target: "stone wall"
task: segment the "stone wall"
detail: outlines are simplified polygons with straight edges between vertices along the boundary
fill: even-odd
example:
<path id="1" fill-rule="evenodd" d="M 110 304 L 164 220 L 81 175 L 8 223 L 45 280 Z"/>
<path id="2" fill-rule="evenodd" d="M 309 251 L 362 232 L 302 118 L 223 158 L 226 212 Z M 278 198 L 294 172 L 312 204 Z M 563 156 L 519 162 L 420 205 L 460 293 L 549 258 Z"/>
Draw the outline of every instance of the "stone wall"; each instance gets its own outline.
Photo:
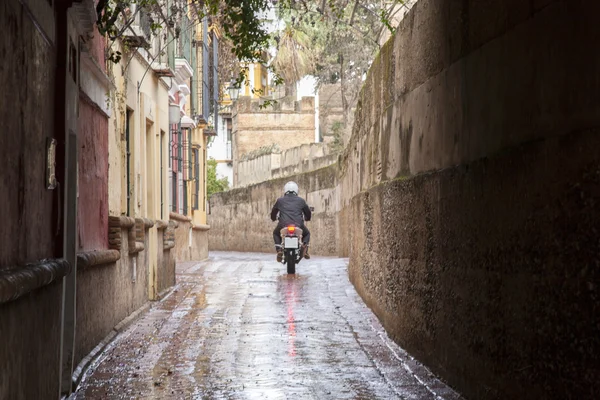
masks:
<path id="1" fill-rule="evenodd" d="M 357 107 L 353 134 L 339 165 L 294 177 L 316 202 L 316 231 L 325 225 L 330 229 L 314 236 L 314 253 L 350 256 L 349 273 L 352 282 L 395 340 L 469 398 L 500 399 L 514 398 L 591 399 L 600 391 L 597 368 L 600 362 L 600 335 L 597 324 L 600 245 L 595 232 L 599 223 L 600 171 L 600 115 L 595 98 L 599 90 L 600 55 L 589 50 L 600 37 L 600 28 L 595 21 L 600 4 L 588 1 L 501 2 L 419 0 L 399 26 L 397 35 L 383 47 L 368 76 Z M 211 198 L 211 248 L 271 252 L 267 212 L 284 181 L 280 179 L 218 195 Z M 242 241 L 232 241 L 245 229 L 252 233 Z M 329 234 L 328 249 L 321 234 Z"/>
<path id="2" fill-rule="evenodd" d="M 309 143 L 282 151 L 278 146 L 272 146 L 268 148 L 264 148 L 265 154 L 244 158 L 238 162 L 236 187 L 242 187 L 254 184 L 275 178 L 287 177 L 301 173 L 323 168 L 336 162 L 338 157 L 336 154 L 330 154 L 329 146 L 325 143 Z"/>
<path id="3" fill-rule="evenodd" d="M 209 250 L 227 250 L 259 252 L 274 252 L 272 233 L 276 224 L 270 220 L 270 212 L 278 197 L 282 196 L 285 183 L 289 180 L 294 180 L 298 183 L 300 191 L 299 195 L 305 199 L 309 205 L 315 208 L 312 221 L 306 224 L 311 232 L 311 249 L 316 254 L 336 255 L 337 251 L 336 244 L 336 222 L 335 224 L 337 190 L 336 185 L 337 165 L 332 165 L 318 171 L 274 180 L 251 186 L 216 194 L 210 197 L 210 213 L 208 217 L 210 227 Z"/>
<path id="4" fill-rule="evenodd" d="M 347 142 L 351 133 L 351 124 L 345 127 L 344 120 L 344 112 L 341 91 L 341 87 L 339 83 L 331 84 L 322 85 L 319 89 L 319 128 L 322 139 L 324 143 L 333 144 L 335 140 Z"/>
<path id="5" fill-rule="evenodd" d="M 292 101 L 284 99 L 279 100 L 275 105 L 262 109 L 258 100 L 253 100 L 248 97 L 241 97 L 236 103 L 233 112 L 233 122 L 232 126 L 233 134 L 233 152 L 234 186 L 238 186 L 238 163 L 244 155 L 266 146 L 278 145 L 281 150 L 285 150 L 315 141 L 315 110 L 314 97 L 303 97 L 301 101 Z"/>
<path id="6" fill-rule="evenodd" d="M 281 154 L 279 150 L 274 150 L 278 152 L 264 154 L 256 157 L 242 160 L 237 163 L 236 174 L 237 177 L 235 187 L 242 187 L 272 179 L 273 175 L 273 170 L 280 167 L 281 159 Z"/>

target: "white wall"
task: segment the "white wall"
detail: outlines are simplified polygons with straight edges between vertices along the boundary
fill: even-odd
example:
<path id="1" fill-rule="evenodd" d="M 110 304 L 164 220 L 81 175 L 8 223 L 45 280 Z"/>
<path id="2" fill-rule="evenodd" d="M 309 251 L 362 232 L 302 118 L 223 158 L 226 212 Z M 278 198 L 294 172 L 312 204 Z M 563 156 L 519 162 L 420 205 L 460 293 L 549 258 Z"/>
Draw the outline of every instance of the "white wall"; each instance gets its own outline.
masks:
<path id="1" fill-rule="evenodd" d="M 212 158 L 218 161 L 223 160 L 231 160 L 231 154 L 227 155 L 227 136 L 226 125 L 221 115 L 218 115 L 218 128 L 217 135 L 208 146 L 208 159 Z M 233 167 L 224 162 L 217 163 L 217 178 L 227 177 L 231 188 L 233 181 Z"/>

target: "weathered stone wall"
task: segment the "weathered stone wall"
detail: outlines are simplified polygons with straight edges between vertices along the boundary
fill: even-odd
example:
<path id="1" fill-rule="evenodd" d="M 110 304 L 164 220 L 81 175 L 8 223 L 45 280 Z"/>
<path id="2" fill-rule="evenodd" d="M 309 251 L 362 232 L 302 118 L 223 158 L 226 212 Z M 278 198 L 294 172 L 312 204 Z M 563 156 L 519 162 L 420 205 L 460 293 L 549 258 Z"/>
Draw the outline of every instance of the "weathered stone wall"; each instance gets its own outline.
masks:
<path id="1" fill-rule="evenodd" d="M 336 240 L 336 224 L 335 220 L 337 201 L 336 177 L 338 169 L 336 164 L 317 171 L 275 180 L 251 186 L 216 194 L 210 197 L 210 212 L 208 219 L 210 225 L 209 250 L 227 250 L 261 252 L 274 252 L 272 233 L 276 225 L 270 218 L 271 209 L 277 199 L 283 195 L 283 187 L 288 180 L 296 180 L 300 189 L 299 195 L 305 199 L 309 205 L 315 208 L 312 221 L 306 224 L 311 232 L 311 249 L 316 254 L 337 255 Z"/>
<path id="2" fill-rule="evenodd" d="M 235 111 L 236 126 L 234 132 L 236 143 L 235 153 L 238 157 L 262 147 L 277 143 L 282 150 L 308 143 L 314 142 L 315 134 L 315 112 L 314 97 L 303 97 L 301 101 L 293 101 L 281 100 L 276 105 L 261 109 L 258 102 L 248 97 L 242 97 L 236 102 Z"/>
<path id="3" fill-rule="evenodd" d="M 600 37 L 600 27 L 595 20 L 600 4 L 589 1 L 468 1 L 420 0 L 403 20 L 394 39 L 388 42 L 371 68 L 357 107 L 353 135 L 329 186 L 318 187 L 320 170 L 294 178 L 309 185 L 309 196 L 320 194 L 324 204 L 331 204 L 332 247 L 340 255 L 350 255 L 350 279 L 396 341 L 471 399 L 502 399 L 512 398 L 591 399 L 600 391 L 597 367 L 600 363 L 600 334 L 597 324 L 600 245 L 595 230 L 599 226 L 600 168 L 600 118 L 596 98 L 600 88 L 600 55 L 589 50 Z M 271 243 L 266 213 L 284 179 L 214 196 L 211 200 L 211 248 L 262 251 Z M 231 240 L 245 230 L 251 233 L 241 241 Z M 332 254 L 321 247 L 314 253 Z"/>
<path id="4" fill-rule="evenodd" d="M 593 199 L 600 195 L 598 150 L 600 135 L 596 130 L 519 146 L 494 156 L 432 174 L 425 174 L 409 179 L 398 179 L 372 188 L 353 199 L 350 208 L 351 219 L 357 226 L 350 245 L 350 278 L 366 301 L 383 322 L 390 336 L 472 399 L 540 398 L 551 399 L 588 398 L 598 389 L 598 381 L 588 370 L 597 363 L 600 340 L 592 321 L 598 312 L 597 287 L 600 277 L 596 264 L 600 248 L 593 232 L 599 221 L 598 207 Z"/>
<path id="5" fill-rule="evenodd" d="M 320 134 L 324 143 L 331 145 L 337 140 L 346 143 L 351 135 L 352 125 L 350 120 L 346 126 L 344 123 L 344 112 L 341 88 L 340 83 L 322 85 L 319 89 L 319 126 Z M 352 111 L 348 117 L 352 120 Z"/>
<path id="6" fill-rule="evenodd" d="M 258 156 L 258 157 L 240 161 L 237 163 L 236 174 L 237 178 L 235 187 L 242 187 L 272 179 L 273 169 L 280 168 L 281 156 L 280 152 L 276 153 L 270 153 Z"/>
<path id="7" fill-rule="evenodd" d="M 315 110 L 314 97 L 303 97 L 301 101 L 291 101 L 283 98 L 276 104 L 263 109 L 259 108 L 259 102 L 248 97 L 241 97 L 236 103 L 233 113 L 233 168 L 234 172 L 233 185 L 238 187 L 238 173 L 241 168 L 238 164 L 243 156 L 260 148 L 277 144 L 282 151 L 315 141 Z"/>
<path id="8" fill-rule="evenodd" d="M 236 187 L 242 187 L 258 183 L 275 178 L 279 178 L 286 177 L 322 168 L 331 165 L 337 161 L 338 156 L 333 154 L 329 154 L 329 146 L 325 143 L 310 143 L 299 146 L 290 148 L 284 151 L 280 150 L 279 146 L 274 146 L 265 149 L 267 153 L 253 157 L 249 157 L 238 162 Z"/>

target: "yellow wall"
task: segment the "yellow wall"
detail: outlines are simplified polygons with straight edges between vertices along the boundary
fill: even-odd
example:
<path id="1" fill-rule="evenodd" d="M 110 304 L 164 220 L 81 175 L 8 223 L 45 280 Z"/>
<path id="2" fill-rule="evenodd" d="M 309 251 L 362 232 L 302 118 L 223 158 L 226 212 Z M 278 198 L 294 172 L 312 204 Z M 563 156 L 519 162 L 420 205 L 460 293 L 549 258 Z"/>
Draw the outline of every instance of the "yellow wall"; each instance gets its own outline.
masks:
<path id="1" fill-rule="evenodd" d="M 130 217 L 169 220 L 168 173 L 168 136 L 169 132 L 168 117 L 168 91 L 166 85 L 150 71 L 146 72 L 148 65 L 141 57 L 135 57 L 130 61 L 125 57 L 119 64 L 110 66 L 109 74 L 115 80 L 116 92 L 112 99 L 112 114 L 109 125 L 109 215 L 127 215 L 127 161 L 126 132 L 127 110 L 130 110 L 130 169 L 129 178 L 130 186 L 129 213 Z M 149 241 L 148 258 L 150 271 L 149 290 L 150 299 L 156 295 L 155 280 L 157 264 L 157 231 L 155 226 L 149 230 Z M 162 143 L 162 171 L 161 168 L 161 141 Z M 141 81 L 139 92 L 137 85 Z"/>
<path id="2" fill-rule="evenodd" d="M 258 98 L 262 96 L 269 96 L 268 71 L 265 65 L 257 63 L 253 63 L 248 66 L 248 70 L 245 74 L 246 78 L 240 93 L 241 96 L 251 96 L 254 98 Z M 254 88 L 255 92 L 256 93 L 252 94 L 252 89 Z M 266 84 L 263 86 L 263 79 Z"/>

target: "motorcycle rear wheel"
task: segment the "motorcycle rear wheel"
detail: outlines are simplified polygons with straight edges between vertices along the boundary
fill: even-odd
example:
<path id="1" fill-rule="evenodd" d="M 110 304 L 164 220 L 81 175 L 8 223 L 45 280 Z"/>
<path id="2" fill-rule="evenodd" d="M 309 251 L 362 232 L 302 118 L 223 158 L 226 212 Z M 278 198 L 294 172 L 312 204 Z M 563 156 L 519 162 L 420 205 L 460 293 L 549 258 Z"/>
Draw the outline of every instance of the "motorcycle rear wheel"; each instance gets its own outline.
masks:
<path id="1" fill-rule="evenodd" d="M 290 274 L 295 274 L 295 267 L 296 265 L 295 254 L 293 250 L 288 250 L 286 255 L 287 273 Z"/>

